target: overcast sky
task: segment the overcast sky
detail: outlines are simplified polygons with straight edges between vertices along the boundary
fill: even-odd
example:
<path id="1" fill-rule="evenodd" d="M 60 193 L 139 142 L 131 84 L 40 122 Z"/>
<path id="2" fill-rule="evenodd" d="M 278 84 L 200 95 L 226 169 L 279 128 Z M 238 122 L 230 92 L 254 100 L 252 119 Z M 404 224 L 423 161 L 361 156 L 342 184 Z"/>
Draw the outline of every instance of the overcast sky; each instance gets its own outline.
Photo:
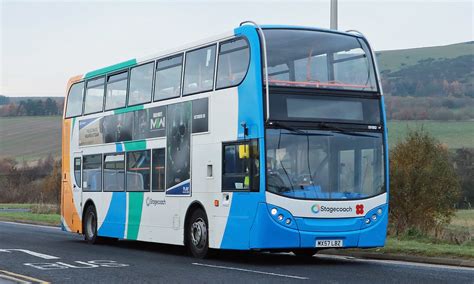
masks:
<path id="1" fill-rule="evenodd" d="M 19 1 L 1 0 L 0 53 L 0 94 L 11 96 L 63 96 L 66 83 L 69 77 L 132 58 L 141 57 L 231 30 L 244 20 L 253 20 L 261 24 L 286 24 L 329 28 L 329 0 L 308 1 L 139 1 Z M 367 36 L 375 50 L 386 50 L 449 44 L 473 40 L 473 1 L 395 1 L 381 0 L 375 1 L 339 0 L 339 30 L 358 29 Z"/>

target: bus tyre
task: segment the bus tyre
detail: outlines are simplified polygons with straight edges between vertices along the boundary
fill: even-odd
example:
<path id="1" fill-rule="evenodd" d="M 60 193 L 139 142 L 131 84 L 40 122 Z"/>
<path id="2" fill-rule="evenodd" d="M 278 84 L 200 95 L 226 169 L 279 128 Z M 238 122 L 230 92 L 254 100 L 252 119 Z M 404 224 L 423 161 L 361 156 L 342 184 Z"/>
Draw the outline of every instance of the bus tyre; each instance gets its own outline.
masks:
<path id="1" fill-rule="evenodd" d="M 187 235 L 186 239 L 187 241 L 187 246 L 192 255 L 197 258 L 204 258 L 208 255 L 209 245 L 208 221 L 205 213 L 202 209 L 198 209 L 193 212 L 189 221 L 187 224 Z"/>
<path id="2" fill-rule="evenodd" d="M 95 244 L 97 243 L 99 239 L 97 235 L 97 216 L 96 212 L 95 207 L 91 205 L 92 206 L 88 206 L 85 212 L 84 217 L 83 229 L 85 240 L 90 244 Z"/>

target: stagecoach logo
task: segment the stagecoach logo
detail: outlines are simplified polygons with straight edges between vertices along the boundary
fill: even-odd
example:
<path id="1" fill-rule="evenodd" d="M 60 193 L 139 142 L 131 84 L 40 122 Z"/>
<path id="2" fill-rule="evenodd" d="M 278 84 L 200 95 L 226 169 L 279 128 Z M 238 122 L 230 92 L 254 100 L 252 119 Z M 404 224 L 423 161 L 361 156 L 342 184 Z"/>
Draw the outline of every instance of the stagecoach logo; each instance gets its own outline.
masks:
<path id="1" fill-rule="evenodd" d="M 311 207 L 311 211 L 316 214 L 320 211 L 320 206 L 319 204 L 315 204 Z"/>
<path id="2" fill-rule="evenodd" d="M 334 213 L 338 213 L 342 212 L 343 213 L 352 212 L 352 210 L 353 210 L 351 206 L 343 207 L 338 207 L 320 206 L 319 204 L 315 204 L 311 207 L 311 211 L 315 214 L 319 213 L 320 212 L 326 212 L 331 214 Z M 363 212 L 363 207 L 362 210 Z"/>
<path id="3" fill-rule="evenodd" d="M 149 206 L 166 205 L 166 200 L 156 200 L 149 197 L 147 197 L 146 200 L 146 205 Z"/>

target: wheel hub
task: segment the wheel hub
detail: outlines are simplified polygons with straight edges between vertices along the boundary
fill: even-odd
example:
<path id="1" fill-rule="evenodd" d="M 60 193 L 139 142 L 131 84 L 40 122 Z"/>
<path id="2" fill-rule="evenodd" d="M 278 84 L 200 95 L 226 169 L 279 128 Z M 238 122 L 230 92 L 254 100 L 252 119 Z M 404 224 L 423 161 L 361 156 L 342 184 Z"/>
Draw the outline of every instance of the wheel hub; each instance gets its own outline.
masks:
<path id="1" fill-rule="evenodd" d="M 95 225 L 96 227 L 95 221 L 96 223 L 95 219 L 94 214 L 89 214 L 88 217 L 87 224 L 87 228 L 86 228 L 88 236 L 89 240 L 90 239 L 94 236 L 95 232 Z"/>
<path id="2" fill-rule="evenodd" d="M 191 231 L 191 239 L 194 246 L 198 248 L 202 248 L 206 245 L 207 239 L 207 231 L 206 224 L 203 219 L 198 219 L 192 224 Z"/>

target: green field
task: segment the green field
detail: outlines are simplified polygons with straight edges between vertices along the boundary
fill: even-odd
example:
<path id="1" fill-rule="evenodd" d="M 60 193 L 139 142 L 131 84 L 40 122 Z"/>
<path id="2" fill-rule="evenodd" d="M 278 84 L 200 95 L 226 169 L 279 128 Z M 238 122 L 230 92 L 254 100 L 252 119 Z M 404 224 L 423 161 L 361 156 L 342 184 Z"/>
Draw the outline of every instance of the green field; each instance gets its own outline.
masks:
<path id="1" fill-rule="evenodd" d="M 0 118 L 0 157 L 13 157 L 19 161 L 33 161 L 46 157 L 51 153 L 56 158 L 60 158 L 61 144 L 61 117 L 57 116 L 48 116 L 38 117 L 31 116 L 27 117 L 22 117 Z"/>
<path id="2" fill-rule="evenodd" d="M 474 121 L 450 121 L 446 122 L 434 121 L 389 121 L 388 125 L 389 145 L 392 147 L 402 140 L 406 135 L 409 129 L 416 129 L 421 127 L 430 133 L 441 142 L 446 144 L 451 149 L 455 149 L 464 147 L 469 148 L 474 148 Z"/>
<path id="3" fill-rule="evenodd" d="M 465 55 L 470 55 L 474 53 L 474 46 L 473 42 L 461 43 L 442 46 L 428 47 L 394 50 L 382 51 L 376 52 L 378 64 L 381 72 L 390 70 L 392 72 L 396 71 L 404 67 L 417 64 L 419 60 L 424 60 L 429 58 L 438 59 L 450 59 Z"/>

